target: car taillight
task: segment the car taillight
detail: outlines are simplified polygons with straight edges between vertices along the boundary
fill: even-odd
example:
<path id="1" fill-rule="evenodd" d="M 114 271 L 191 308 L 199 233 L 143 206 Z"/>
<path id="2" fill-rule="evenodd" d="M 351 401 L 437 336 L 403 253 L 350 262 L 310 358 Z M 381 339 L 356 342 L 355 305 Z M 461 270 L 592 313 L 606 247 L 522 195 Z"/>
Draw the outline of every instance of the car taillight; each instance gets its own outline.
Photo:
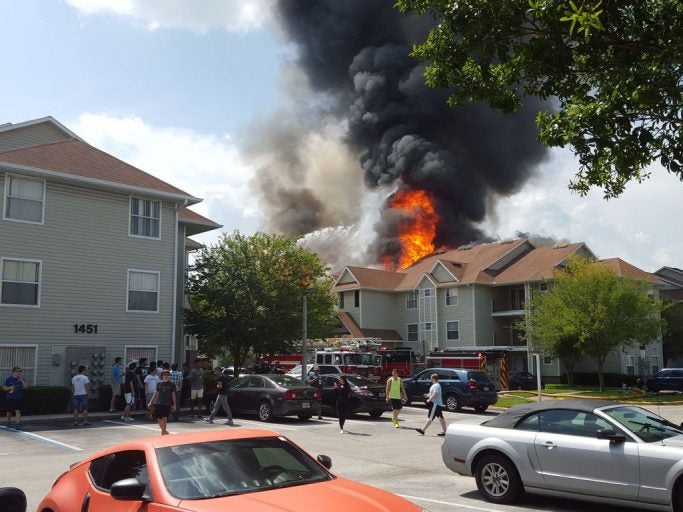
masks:
<path id="1" fill-rule="evenodd" d="M 288 390 L 284 393 L 284 397 L 282 397 L 286 400 L 293 400 L 297 398 L 297 397 L 296 393 L 292 390 Z"/>
<path id="2" fill-rule="evenodd" d="M 469 381 L 467 384 L 467 388 L 470 390 L 474 390 L 481 389 L 481 384 L 475 381 Z"/>
<path id="3" fill-rule="evenodd" d="M 314 392 L 314 398 L 321 398 L 321 391 L 318 389 L 317 388 Z"/>

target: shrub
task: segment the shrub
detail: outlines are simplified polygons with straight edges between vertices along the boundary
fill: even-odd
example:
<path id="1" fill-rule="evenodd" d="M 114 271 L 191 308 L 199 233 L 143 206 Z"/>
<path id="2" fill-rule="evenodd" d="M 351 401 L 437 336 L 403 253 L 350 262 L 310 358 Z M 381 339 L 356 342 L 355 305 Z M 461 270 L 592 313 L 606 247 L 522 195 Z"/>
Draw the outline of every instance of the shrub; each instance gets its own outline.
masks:
<path id="1" fill-rule="evenodd" d="M 71 392 L 68 388 L 59 386 L 32 386 L 23 390 L 23 408 L 22 413 L 26 415 L 61 413 L 68 413 L 68 408 L 71 401 Z M 0 400 L 0 408 L 5 412 L 4 396 Z"/>

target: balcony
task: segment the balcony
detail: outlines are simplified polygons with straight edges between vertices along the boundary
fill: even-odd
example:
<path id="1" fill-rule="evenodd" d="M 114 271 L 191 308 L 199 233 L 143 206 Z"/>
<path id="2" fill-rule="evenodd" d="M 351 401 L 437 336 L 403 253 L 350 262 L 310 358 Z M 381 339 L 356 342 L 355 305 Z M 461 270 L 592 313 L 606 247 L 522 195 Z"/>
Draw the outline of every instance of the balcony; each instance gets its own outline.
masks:
<path id="1" fill-rule="evenodd" d="M 496 298 L 492 298 L 492 311 L 495 315 L 497 312 L 499 317 L 501 313 L 506 314 L 518 315 L 524 313 L 525 305 L 524 300 L 520 298 L 513 300 L 509 298 L 502 299 Z"/>
<path id="2" fill-rule="evenodd" d="M 519 333 L 512 331 L 514 332 L 508 332 L 494 333 L 494 346 L 527 346 L 526 340 L 520 338 Z"/>

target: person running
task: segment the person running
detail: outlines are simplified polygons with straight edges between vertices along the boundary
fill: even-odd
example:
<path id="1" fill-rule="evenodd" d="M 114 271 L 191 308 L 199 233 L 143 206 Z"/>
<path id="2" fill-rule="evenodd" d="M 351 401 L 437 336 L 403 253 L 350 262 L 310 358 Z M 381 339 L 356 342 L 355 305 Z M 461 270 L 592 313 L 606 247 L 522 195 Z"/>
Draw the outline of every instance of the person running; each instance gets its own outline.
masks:
<path id="1" fill-rule="evenodd" d="M 22 369 L 16 365 L 12 370 L 11 374 L 5 381 L 2 389 L 6 392 L 5 399 L 5 406 L 7 413 L 7 427 L 11 429 L 11 422 L 12 412 L 14 412 L 15 418 L 15 429 L 21 429 L 21 412 L 23 408 L 23 389 L 28 388 L 28 383 L 22 378 Z"/>
<path id="2" fill-rule="evenodd" d="M 121 386 L 123 378 L 121 365 L 122 359 L 121 357 L 115 357 L 114 362 L 112 366 L 112 381 L 111 385 L 112 391 L 112 399 L 111 397 L 109 412 L 115 412 L 118 399 L 121 395 Z"/>
<path id="3" fill-rule="evenodd" d="M 203 397 L 204 390 L 203 373 L 204 373 L 199 359 L 195 359 L 193 367 L 189 374 L 190 382 L 190 414 L 192 415 L 194 411 L 194 406 L 196 403 L 198 413 L 201 409 L 201 404 Z"/>
<path id="4" fill-rule="evenodd" d="M 226 412 L 227 418 L 226 425 L 234 426 L 234 423 L 231 411 L 228 402 L 228 385 L 230 380 L 227 376 L 222 374 L 222 369 L 218 366 L 214 371 L 217 378 L 216 388 L 219 390 L 212 410 L 209 416 L 203 419 L 209 423 L 213 423 L 214 418 L 221 408 Z"/>
<path id="5" fill-rule="evenodd" d="M 346 418 L 350 388 L 345 375 L 339 375 L 339 382 L 334 382 L 334 390 L 336 401 L 336 407 L 340 429 L 340 433 L 344 434 L 344 426 Z"/>
<path id="6" fill-rule="evenodd" d="M 419 434 L 424 435 L 426 430 L 435 418 L 439 418 L 440 423 L 442 427 L 442 432 L 436 435 L 444 437 L 447 429 L 445 420 L 443 416 L 443 412 L 442 391 L 441 386 L 438 382 L 439 378 L 437 374 L 432 374 L 431 377 L 432 385 L 431 385 L 428 393 L 423 395 L 427 400 L 428 408 L 428 417 L 423 427 L 416 429 Z"/>
<path id="7" fill-rule="evenodd" d="M 130 417 L 131 408 L 134 406 L 137 394 L 138 384 L 138 376 L 135 371 L 137 366 L 137 362 L 130 362 L 124 377 L 124 398 L 125 406 L 123 414 L 120 419 L 126 422 L 130 422 L 134 421 L 132 417 Z"/>
<path id="8" fill-rule="evenodd" d="M 398 419 L 404 400 L 407 400 L 407 396 L 402 379 L 398 375 L 398 370 L 393 368 L 391 377 L 387 379 L 386 388 L 386 401 L 391 403 L 392 409 L 392 422 L 395 428 L 399 428 L 399 423 Z"/>
<path id="9" fill-rule="evenodd" d="M 170 380 L 170 370 L 163 370 L 162 373 L 161 381 L 157 386 L 147 405 L 151 409 L 156 405 L 155 415 L 161 430 L 161 435 L 168 435 L 167 426 L 169 414 L 177 408 L 177 391 L 175 385 Z"/>
<path id="10" fill-rule="evenodd" d="M 87 375 L 85 375 L 86 369 L 84 365 L 78 366 L 78 372 L 71 380 L 71 386 L 73 394 L 74 426 L 86 426 L 90 425 L 88 418 L 88 400 L 91 384 Z M 82 423 L 79 423 L 78 418 L 80 412 L 83 417 Z"/>

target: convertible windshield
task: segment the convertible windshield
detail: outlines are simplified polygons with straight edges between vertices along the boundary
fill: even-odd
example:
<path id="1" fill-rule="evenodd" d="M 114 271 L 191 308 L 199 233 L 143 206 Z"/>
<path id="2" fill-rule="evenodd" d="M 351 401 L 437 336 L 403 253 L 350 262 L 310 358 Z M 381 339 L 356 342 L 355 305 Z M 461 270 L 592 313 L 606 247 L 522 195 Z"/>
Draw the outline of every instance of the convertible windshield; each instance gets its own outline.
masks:
<path id="1" fill-rule="evenodd" d="M 179 499 L 202 499 L 253 492 L 288 486 L 305 484 L 332 479 L 332 475 L 327 472 L 317 463 L 284 438 L 278 437 L 265 437 L 178 445 L 170 447 L 157 449 L 156 454 L 164 482 L 169 493 Z"/>
<path id="2" fill-rule="evenodd" d="M 648 442 L 658 442 L 664 439 L 676 436 L 683 435 L 683 429 L 663 418 L 643 408 L 631 406 L 623 406 L 604 410 L 605 413 L 617 421 L 626 429 L 630 431 L 643 441 Z"/>

